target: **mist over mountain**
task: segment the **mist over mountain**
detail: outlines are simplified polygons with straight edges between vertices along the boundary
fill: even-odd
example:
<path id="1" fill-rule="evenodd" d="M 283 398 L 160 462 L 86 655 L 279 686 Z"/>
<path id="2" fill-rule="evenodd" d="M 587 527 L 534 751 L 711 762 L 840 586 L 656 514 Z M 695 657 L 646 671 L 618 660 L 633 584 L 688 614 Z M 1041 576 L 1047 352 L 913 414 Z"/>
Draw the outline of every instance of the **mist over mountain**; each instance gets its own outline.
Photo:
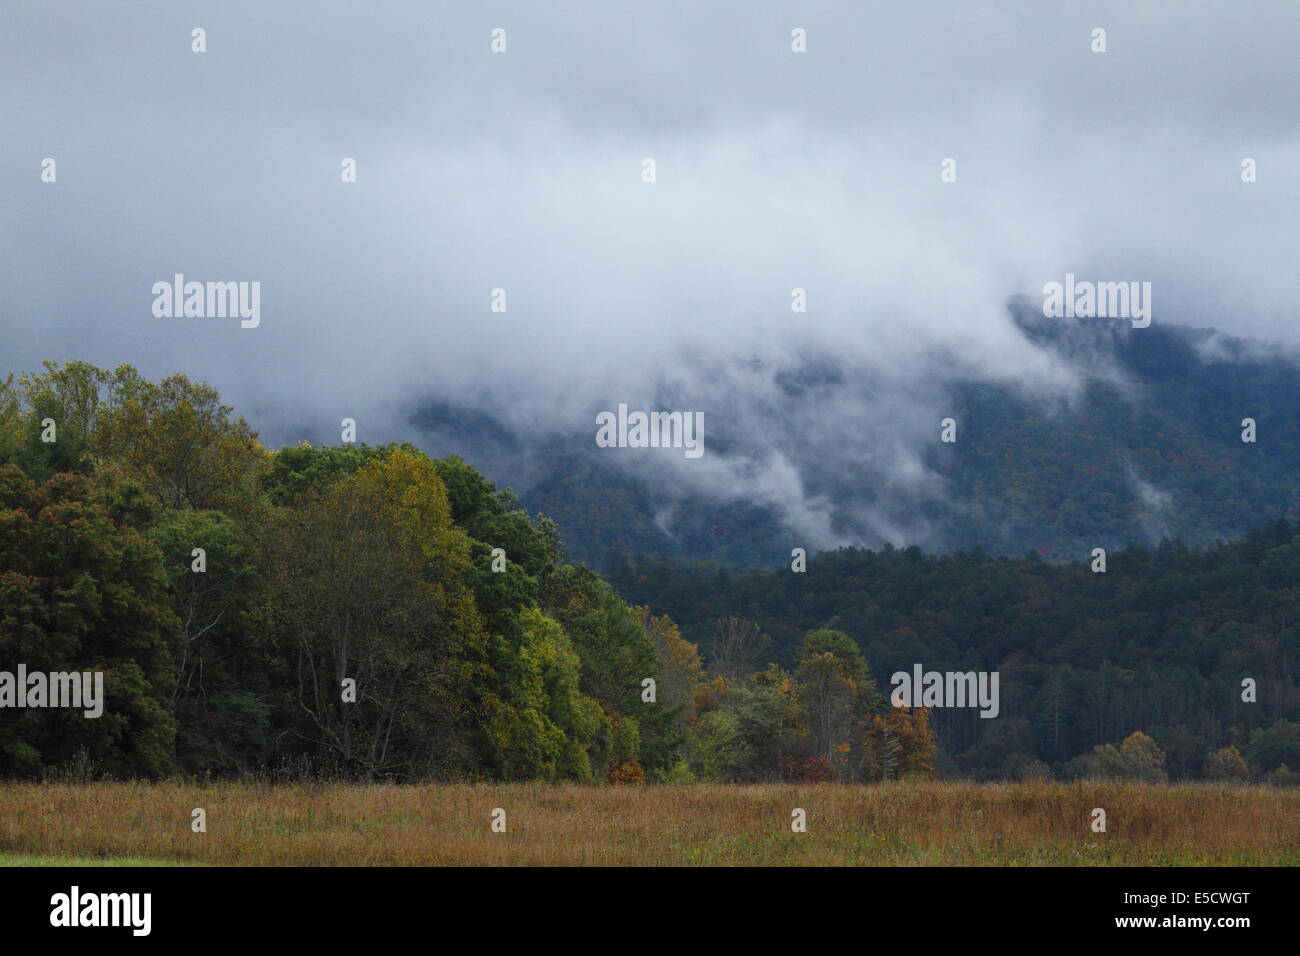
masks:
<path id="1" fill-rule="evenodd" d="M 1242 18 L 1178 0 L 1094 3 L 1086 14 L 1024 2 L 997 9 L 952 0 L 919 6 L 668 1 L 660 12 L 505 0 L 487 10 L 398 3 L 386 18 L 363 6 L 230 0 L 194 24 L 163 2 L 142 3 L 138 23 L 97 5 L 16 4 L 0 42 L 7 148 L 0 152 L 6 270 L 0 374 L 30 370 L 46 359 L 132 364 L 156 380 L 178 370 L 216 386 L 272 446 L 337 441 L 342 418 L 357 420 L 359 442 L 433 440 L 446 420 L 500 461 L 493 475 L 567 515 L 582 548 L 595 548 L 578 518 L 587 507 L 619 517 L 624 544 L 766 560 L 793 536 L 810 547 L 887 540 L 957 545 L 972 526 L 1010 547 L 1039 542 L 1019 527 L 1024 503 L 992 515 L 962 482 L 990 480 L 982 421 L 966 414 L 956 450 L 934 448 L 937 419 L 983 406 L 1038 419 L 1060 407 L 1096 414 L 1083 383 L 1109 374 L 1077 362 L 1089 339 L 1039 346 L 1005 312 L 1006 297 L 1066 276 L 1152 283 L 1155 325 L 1213 326 L 1229 334 L 1300 345 L 1292 236 L 1300 204 L 1295 5 L 1266 0 Z M 704 411 L 708 452 L 689 468 L 643 455 L 592 457 L 592 418 L 620 404 Z M 195 281 L 260 282 L 260 323 L 154 315 L 152 286 L 179 273 Z M 1117 496 L 1160 502 L 1162 461 L 1146 460 L 1137 434 L 1131 462 L 1101 461 Z M 210 52 L 191 52 L 190 29 L 206 28 Z M 492 53 L 491 30 L 508 31 L 508 52 Z M 1108 29 L 1107 53 L 1090 49 L 1096 26 Z M 792 289 L 807 291 L 807 313 L 791 312 Z M 806 54 L 790 48 L 796 26 L 809 38 Z M 57 161 L 57 180 L 41 181 L 44 159 Z M 1255 182 L 1242 181 L 1243 158 L 1258 165 Z M 508 311 L 493 311 L 494 289 L 508 295 Z M 1155 328 L 1145 352 L 1162 362 Z"/>
<path id="2" fill-rule="evenodd" d="M 1079 560 L 1092 550 L 1176 538 L 1195 546 L 1234 538 L 1300 508 L 1300 369 L 1291 353 L 1214 331 L 1160 323 L 1141 329 L 1119 319 L 1044 319 L 1038 300 L 1017 298 L 1007 306 L 1016 328 L 1067 383 L 1050 391 L 1015 380 L 993 381 L 964 367 L 958 355 L 931 350 L 926 368 L 886 368 L 822 349 L 777 359 L 693 360 L 652 392 L 627 396 L 632 408 L 704 411 L 706 453 L 692 461 L 680 449 L 600 448 L 594 442 L 596 406 L 564 428 L 522 429 L 479 408 L 436 400 L 413 403 L 410 422 L 431 452 L 461 451 L 518 492 L 527 507 L 558 520 L 571 557 L 607 568 L 612 554 L 647 553 L 766 566 L 788 562 L 791 548 L 919 546 L 938 553 L 978 547 L 995 554 L 1020 555 L 1032 550 L 1049 559 Z M 940 442 L 940 420 L 956 420 L 957 442 Z M 1242 442 L 1244 418 L 1257 422 L 1257 442 Z"/>

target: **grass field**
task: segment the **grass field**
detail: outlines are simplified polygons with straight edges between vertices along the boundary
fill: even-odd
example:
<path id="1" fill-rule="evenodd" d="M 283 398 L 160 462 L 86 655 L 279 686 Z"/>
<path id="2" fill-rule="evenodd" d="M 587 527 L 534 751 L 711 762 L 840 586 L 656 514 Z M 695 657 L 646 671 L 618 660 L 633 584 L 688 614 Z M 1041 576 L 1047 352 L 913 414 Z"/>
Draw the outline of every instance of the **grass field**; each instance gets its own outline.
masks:
<path id="1" fill-rule="evenodd" d="M 898 783 L 863 787 L 832 785 L 710 785 L 626 787 L 533 784 L 396 786 L 333 784 L 286 786 L 145 784 L 0 784 L 0 864 L 47 865 L 61 862 L 118 865 L 215 864 L 224 865 L 1300 865 L 1300 791 L 1202 784 L 1170 786 L 1089 782 L 1072 784 L 998 784 Z M 1107 812 L 1107 833 L 1091 832 L 1091 811 L 1098 806 Z M 191 832 L 191 810 L 206 810 L 207 833 Z M 807 833 L 791 832 L 792 809 L 806 810 Z M 491 832 L 492 810 L 506 810 L 506 833 Z"/>

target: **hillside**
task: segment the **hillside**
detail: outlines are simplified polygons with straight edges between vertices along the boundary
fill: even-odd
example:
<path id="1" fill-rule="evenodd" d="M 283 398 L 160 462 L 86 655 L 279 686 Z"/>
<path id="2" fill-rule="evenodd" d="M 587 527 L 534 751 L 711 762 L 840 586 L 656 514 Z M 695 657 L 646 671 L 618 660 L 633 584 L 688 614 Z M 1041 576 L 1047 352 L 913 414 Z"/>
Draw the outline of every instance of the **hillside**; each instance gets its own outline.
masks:
<path id="1" fill-rule="evenodd" d="M 108 372 L 76 361 L 0 384 L 0 659 L 39 673 L 102 673 L 102 719 L 43 704 L 8 712 L 0 726 L 0 776 L 163 777 L 173 774 L 382 780 L 857 781 L 957 775 L 977 779 L 1112 777 L 1145 781 L 1204 777 L 1294 784 L 1300 763 L 1300 630 L 1300 531 L 1285 518 L 1266 523 L 1234 543 L 1197 548 L 1174 542 L 1112 550 L 1105 574 L 1080 564 L 966 551 L 940 556 L 915 547 L 813 553 L 805 571 L 748 569 L 665 556 L 614 559 L 604 578 L 567 558 L 564 531 L 455 455 L 434 459 L 411 445 L 267 448 L 212 388 L 179 374 L 151 383 L 127 365 Z M 935 706 L 889 706 L 890 675 L 915 668 L 998 673 L 1002 691 L 995 719 Z M 12 707 L 13 677 L 0 672 L 0 701 Z M 612 543 L 621 540 L 618 514 L 607 514 Z"/>
<path id="2" fill-rule="evenodd" d="M 920 415 L 886 390 L 877 373 L 821 353 L 747 371 L 782 399 L 762 409 L 763 428 L 731 421 L 742 397 L 709 391 L 709 455 L 727 456 L 738 476 L 779 463 L 797 470 L 799 502 L 743 494 L 721 496 L 693 483 L 685 466 L 670 475 L 595 447 L 585 421 L 545 441 L 530 441 L 487 412 L 441 401 L 421 403 L 411 416 L 431 447 L 475 448 L 475 457 L 517 489 L 525 505 L 558 521 L 571 557 L 603 569 L 625 554 L 655 554 L 767 567 L 783 562 L 792 547 L 916 545 L 941 553 L 977 547 L 997 555 L 1022 555 L 1033 549 L 1052 561 L 1083 558 L 1092 550 L 1177 538 L 1192 546 L 1235 539 L 1251 528 L 1300 512 L 1300 369 L 1292 357 L 1257 343 L 1165 323 L 1134 330 L 1126 321 L 1044 319 L 1031 302 L 1010 305 L 1024 334 L 1080 378 L 1078 393 L 1064 398 L 1027 392 L 1016 383 L 963 378 L 960 361 L 934 361 L 951 372 L 933 385 L 934 415 Z M 846 409 L 856 412 L 892 402 L 904 409 L 873 431 L 857 432 L 850 417 L 817 434 L 806 420 Z M 806 503 L 826 516 L 828 541 L 810 540 L 790 514 Z M 958 421 L 958 443 L 945 446 L 938 441 L 940 415 Z M 892 474 L 915 454 L 921 475 L 912 482 Z M 1257 422 L 1257 442 L 1243 444 L 1241 421 L 1249 417 Z M 691 396 L 665 395 L 661 408 L 681 407 Z"/>

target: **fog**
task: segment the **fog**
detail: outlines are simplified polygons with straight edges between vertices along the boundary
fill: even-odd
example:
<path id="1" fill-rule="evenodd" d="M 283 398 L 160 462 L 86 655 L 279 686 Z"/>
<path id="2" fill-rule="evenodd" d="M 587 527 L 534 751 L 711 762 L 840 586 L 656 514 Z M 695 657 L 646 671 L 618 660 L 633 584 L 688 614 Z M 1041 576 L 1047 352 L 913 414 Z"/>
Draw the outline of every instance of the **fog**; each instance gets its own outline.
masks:
<path id="1" fill-rule="evenodd" d="M 1300 99 L 1300 22 L 1293 3 L 1093 3 L 1070 10 L 1039 3 L 745 3 L 123 3 L 9 3 L 0 44 L 0 255 L 0 372 L 28 370 L 46 358 L 132 364 L 154 377 L 176 370 L 216 384 L 272 445 L 335 436 L 341 417 L 357 418 L 362 441 L 419 438 L 411 412 L 427 399 L 480 409 L 528 443 L 549 436 L 591 445 L 597 411 L 665 402 L 706 413 L 706 434 L 730 439 L 697 462 L 655 457 L 685 488 L 772 503 L 818 542 L 838 541 L 802 454 L 824 454 L 823 466 L 860 469 L 905 498 L 945 494 L 926 467 L 915 436 L 935 434 L 952 376 L 1011 383 L 1051 407 L 1075 400 L 1085 374 L 1028 343 L 1005 305 L 1071 273 L 1093 281 L 1151 281 L 1154 318 L 1300 347 L 1294 284 L 1300 181 L 1295 105 Z M 179 273 L 198 281 L 260 281 L 261 325 L 244 330 L 237 319 L 154 317 L 150 287 Z M 827 358 L 849 370 L 855 386 L 797 396 L 779 386 L 780 373 Z M 873 505 L 863 519 L 887 539 L 924 535 Z M 791 52 L 792 29 L 806 30 L 807 53 Z M 207 52 L 191 52 L 193 28 L 206 29 Z M 806 289 L 807 313 L 791 312 L 794 288 Z M 506 53 L 491 52 L 493 28 L 506 30 Z M 1256 160 L 1258 182 L 1241 182 L 1245 157 Z M 357 182 L 341 182 L 343 159 L 356 160 Z M 57 161 L 57 181 L 41 182 L 44 158 Z M 1095 27 L 1106 29 L 1106 53 L 1091 51 Z M 956 160 L 956 182 L 941 182 L 941 162 Z M 493 289 L 506 290 L 507 311 L 491 311 Z M 642 159 L 654 159 L 656 181 L 642 181 Z"/>

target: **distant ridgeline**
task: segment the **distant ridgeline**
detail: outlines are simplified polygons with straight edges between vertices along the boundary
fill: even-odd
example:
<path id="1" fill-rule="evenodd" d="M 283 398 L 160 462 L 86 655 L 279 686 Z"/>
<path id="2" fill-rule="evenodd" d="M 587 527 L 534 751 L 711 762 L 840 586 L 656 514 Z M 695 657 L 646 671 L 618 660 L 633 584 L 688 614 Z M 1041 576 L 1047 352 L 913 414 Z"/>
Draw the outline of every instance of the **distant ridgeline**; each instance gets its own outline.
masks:
<path id="1" fill-rule="evenodd" d="M 1084 565 L 966 553 L 934 558 L 918 549 L 814 553 L 803 570 L 744 570 L 668 557 L 612 561 L 608 579 L 567 562 L 556 521 L 531 514 L 456 455 L 435 460 L 410 445 L 265 448 L 212 388 L 177 374 L 153 384 L 127 365 L 108 372 L 77 361 L 0 383 L 0 673 L 95 676 L 93 718 L 69 696 L 0 683 L 0 778 L 160 777 L 175 773 L 396 780 L 863 781 L 960 773 L 979 778 L 1089 775 L 1149 780 L 1191 776 L 1293 783 L 1300 759 L 1296 666 L 1300 656 L 1300 539 L 1293 524 L 1275 520 L 1236 543 L 1199 551 L 1175 545 L 1111 551 L 1104 574 Z M 621 511 L 606 506 L 600 527 L 622 534 Z"/>
<path id="2" fill-rule="evenodd" d="M 1008 385 L 956 380 L 941 388 L 959 428 L 957 445 L 938 445 L 939 417 L 923 423 L 925 441 L 916 441 L 921 460 L 943 483 L 942 493 L 883 502 L 870 473 L 828 457 L 836 449 L 805 435 L 800 416 L 817 400 L 827 408 L 871 404 L 875 385 L 834 355 L 798 360 L 766 370 L 769 387 L 785 398 L 771 409 L 771 429 L 731 435 L 726 414 L 709 414 L 710 452 L 763 462 L 769 440 L 798 471 L 802 486 L 827 507 L 842 544 L 877 547 L 885 543 L 860 513 L 890 506 L 920 529 L 902 542 L 942 553 L 980 546 L 992 554 L 1021 556 L 1034 549 L 1049 561 L 1083 560 L 1095 546 L 1113 550 L 1136 541 L 1154 545 L 1166 536 L 1195 546 L 1239 538 L 1249 529 L 1300 512 L 1300 367 L 1277 352 L 1212 332 L 1156 323 L 1139 330 L 1126 321 L 1045 319 L 1037 305 L 1013 308 L 1026 336 L 1085 374 L 1084 392 L 1072 403 L 1044 407 Z M 817 547 L 784 527 L 778 510 L 745 500 L 722 502 L 697 493 L 689 481 L 661 481 L 626 466 L 634 457 L 603 454 L 588 434 L 538 447 L 481 412 L 429 401 L 412 417 L 433 443 L 473 454 L 496 474 L 537 476 L 520 493 L 525 506 L 553 517 L 563 530 L 568 555 L 602 571 L 625 554 L 657 554 L 767 567 L 786 561 L 792 546 Z M 1256 421 L 1258 441 L 1242 443 L 1242 420 Z M 869 436 L 841 435 L 840 446 L 858 442 L 871 449 Z"/>

